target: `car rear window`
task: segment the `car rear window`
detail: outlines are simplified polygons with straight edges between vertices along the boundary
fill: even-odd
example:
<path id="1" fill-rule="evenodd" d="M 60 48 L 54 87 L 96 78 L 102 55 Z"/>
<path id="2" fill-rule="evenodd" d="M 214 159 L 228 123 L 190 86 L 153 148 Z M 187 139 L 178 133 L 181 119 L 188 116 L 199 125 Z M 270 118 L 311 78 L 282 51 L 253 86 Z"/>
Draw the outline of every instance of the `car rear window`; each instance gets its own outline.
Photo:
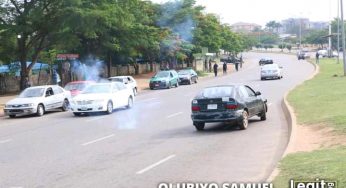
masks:
<path id="1" fill-rule="evenodd" d="M 201 92 L 202 97 L 207 98 L 216 98 L 225 97 L 229 97 L 231 96 L 234 89 L 234 87 L 232 86 L 228 86 L 226 87 L 216 87 L 206 88 Z"/>

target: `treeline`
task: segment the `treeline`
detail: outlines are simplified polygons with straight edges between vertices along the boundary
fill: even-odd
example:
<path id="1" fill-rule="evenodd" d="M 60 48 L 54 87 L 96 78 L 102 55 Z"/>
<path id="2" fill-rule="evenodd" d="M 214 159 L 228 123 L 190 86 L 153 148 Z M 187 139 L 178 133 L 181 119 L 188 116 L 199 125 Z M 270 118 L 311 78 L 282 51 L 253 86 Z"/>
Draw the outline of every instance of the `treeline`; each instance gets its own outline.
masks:
<path id="1" fill-rule="evenodd" d="M 196 6 L 195 0 L 182 0 L 169 2 L 162 4 L 157 4 L 150 1 L 133 0 L 5 0 L 0 0 L 0 61 L 4 64 L 16 61 L 21 61 L 21 73 L 22 83 L 32 67 L 37 60 L 53 63 L 58 53 L 75 53 L 80 55 L 81 59 L 91 56 L 104 60 L 109 64 L 128 63 L 134 63 L 139 59 L 151 62 L 167 61 L 172 62 L 193 61 L 193 54 L 201 53 L 203 48 L 208 48 L 209 52 L 219 53 L 220 48 L 230 53 L 236 54 L 254 45 L 253 41 L 249 40 L 245 37 L 232 31 L 229 25 L 221 24 L 217 15 L 204 13 L 204 7 Z M 27 61 L 33 62 L 27 68 L 25 65 Z"/>

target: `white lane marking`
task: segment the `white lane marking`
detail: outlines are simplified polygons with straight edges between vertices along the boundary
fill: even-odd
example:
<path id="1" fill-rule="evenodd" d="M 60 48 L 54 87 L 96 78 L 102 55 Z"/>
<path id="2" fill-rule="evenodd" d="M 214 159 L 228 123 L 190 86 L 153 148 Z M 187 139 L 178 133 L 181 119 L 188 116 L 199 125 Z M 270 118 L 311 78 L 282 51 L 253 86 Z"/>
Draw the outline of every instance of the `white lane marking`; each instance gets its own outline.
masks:
<path id="1" fill-rule="evenodd" d="M 114 136 L 114 134 L 113 134 L 100 138 L 96 139 L 92 141 L 84 143 L 83 145 L 82 143 L 82 146 L 86 146 L 100 141 L 110 138 Z"/>
<path id="2" fill-rule="evenodd" d="M 150 170 L 163 163 L 166 162 L 171 159 L 177 156 L 175 155 L 171 155 L 167 157 L 147 167 L 141 170 L 136 172 L 136 174 L 143 174 L 145 172 Z"/>
<path id="3" fill-rule="evenodd" d="M 87 118 L 86 122 L 96 121 L 97 120 L 104 119 L 106 117 L 94 117 L 96 118 L 88 119 Z"/>
<path id="4" fill-rule="evenodd" d="M 146 102 L 151 101 L 157 99 L 155 98 L 148 98 L 150 99 L 139 100 L 135 101 L 138 103 L 139 102 Z"/>
<path id="5" fill-rule="evenodd" d="M 13 141 L 10 139 L 6 139 L 8 140 L 4 140 L 0 141 L 0 145 L 1 144 L 7 143 Z"/>
<path id="6" fill-rule="evenodd" d="M 177 112 L 179 113 L 175 113 L 168 116 L 165 118 L 171 118 L 177 116 L 181 114 L 183 114 L 183 112 Z"/>

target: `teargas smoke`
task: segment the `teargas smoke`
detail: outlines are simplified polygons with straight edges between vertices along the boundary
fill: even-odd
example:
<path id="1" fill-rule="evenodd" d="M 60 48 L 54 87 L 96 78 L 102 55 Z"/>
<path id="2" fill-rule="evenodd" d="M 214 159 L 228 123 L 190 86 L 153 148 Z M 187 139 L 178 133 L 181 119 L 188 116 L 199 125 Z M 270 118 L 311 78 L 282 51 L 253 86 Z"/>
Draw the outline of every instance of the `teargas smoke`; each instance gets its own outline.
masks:
<path id="1" fill-rule="evenodd" d="M 73 71 L 78 80 L 83 80 L 102 81 L 108 81 L 105 77 L 105 66 L 104 61 L 99 60 L 99 59 L 92 56 L 88 56 L 87 58 L 81 61 L 77 61 L 73 62 Z"/>
<path id="2" fill-rule="evenodd" d="M 179 14 L 183 7 L 183 1 L 179 0 L 177 1 L 170 1 L 164 4 L 162 10 L 162 15 L 160 20 L 159 18 L 158 25 L 161 27 L 166 28 L 170 28 L 173 32 L 174 33 L 178 34 L 181 39 L 187 41 L 191 42 L 193 34 L 192 33 L 194 29 L 195 23 L 193 19 L 191 14 L 188 14 L 181 18 L 179 18 L 175 23 L 171 22 L 176 19 L 175 17 Z"/>

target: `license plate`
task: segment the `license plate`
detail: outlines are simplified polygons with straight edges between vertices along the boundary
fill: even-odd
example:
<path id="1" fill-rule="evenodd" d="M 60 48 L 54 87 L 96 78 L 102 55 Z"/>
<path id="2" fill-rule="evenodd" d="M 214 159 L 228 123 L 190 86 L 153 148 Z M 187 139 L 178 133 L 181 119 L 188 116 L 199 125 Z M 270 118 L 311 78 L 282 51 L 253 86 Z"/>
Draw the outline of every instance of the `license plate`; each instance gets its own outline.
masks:
<path id="1" fill-rule="evenodd" d="M 80 110 L 86 111 L 88 108 L 84 106 L 80 108 L 82 109 Z"/>
<path id="2" fill-rule="evenodd" d="M 217 109 L 217 104 L 208 104 L 207 109 L 212 110 L 213 110 Z"/>
<path id="3" fill-rule="evenodd" d="M 159 86 L 159 84 L 155 84 L 155 86 Z"/>

